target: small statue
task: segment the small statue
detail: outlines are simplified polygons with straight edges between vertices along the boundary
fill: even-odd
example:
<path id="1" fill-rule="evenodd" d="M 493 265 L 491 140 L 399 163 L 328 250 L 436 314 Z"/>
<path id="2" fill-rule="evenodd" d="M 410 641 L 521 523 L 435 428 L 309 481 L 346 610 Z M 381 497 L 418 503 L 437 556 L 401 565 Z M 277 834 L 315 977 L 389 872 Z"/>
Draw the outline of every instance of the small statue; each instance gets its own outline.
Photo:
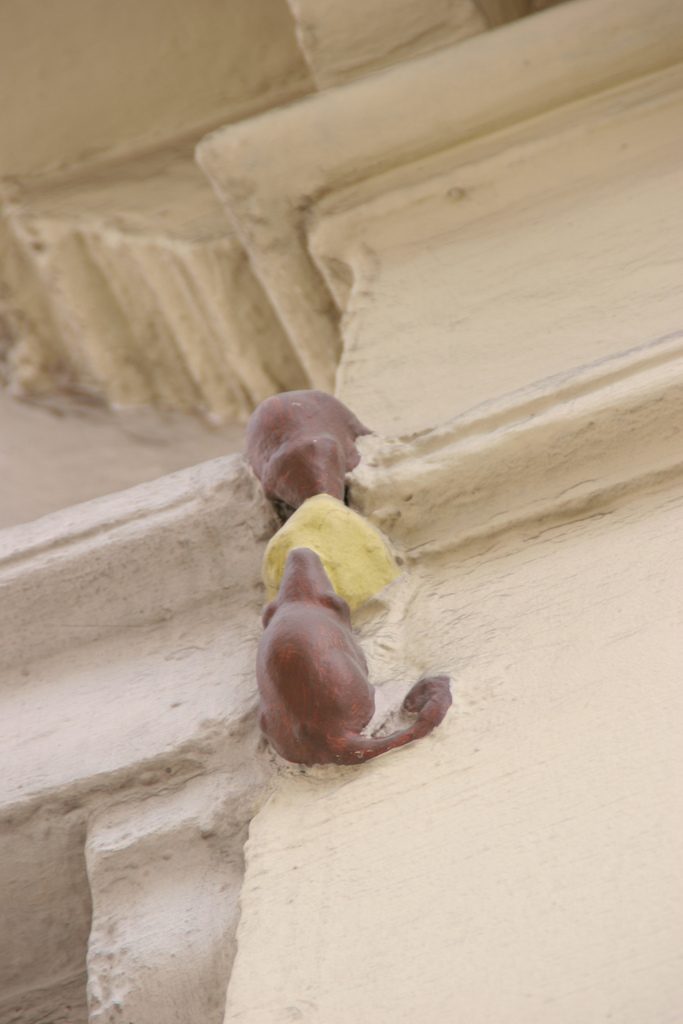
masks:
<path id="1" fill-rule="evenodd" d="M 283 520 L 287 519 L 306 499 L 320 493 L 327 493 L 342 501 L 345 497 L 345 476 L 361 461 L 355 442 L 358 436 L 371 433 L 342 402 L 328 394 L 317 390 L 300 390 L 275 395 L 262 402 L 251 416 L 246 429 L 246 456 L 254 472 L 262 484 L 266 497 L 272 501 Z"/>
<path id="2" fill-rule="evenodd" d="M 336 594 L 316 553 L 305 547 L 290 551 L 277 598 L 266 607 L 263 616 L 264 630 L 257 653 L 257 676 L 261 705 L 260 726 L 276 751 L 287 760 L 303 764 L 357 764 L 404 745 L 431 732 L 442 721 L 452 701 L 448 676 L 425 677 L 414 685 L 402 703 L 404 710 L 418 714 L 413 724 L 384 737 L 361 736 L 375 711 L 374 690 L 369 682 L 365 657 L 351 630 L 349 605 Z"/>

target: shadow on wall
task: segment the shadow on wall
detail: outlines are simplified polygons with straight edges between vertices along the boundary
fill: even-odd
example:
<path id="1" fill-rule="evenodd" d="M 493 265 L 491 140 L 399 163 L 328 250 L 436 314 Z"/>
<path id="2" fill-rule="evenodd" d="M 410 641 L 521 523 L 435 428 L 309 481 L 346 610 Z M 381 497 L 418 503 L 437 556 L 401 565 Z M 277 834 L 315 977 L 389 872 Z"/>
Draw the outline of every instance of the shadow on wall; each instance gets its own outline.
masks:
<path id="1" fill-rule="evenodd" d="M 86 1001 L 86 958 L 91 919 L 91 898 L 85 862 L 85 813 L 83 808 L 68 810 L 61 806 L 43 807 L 21 822 L 5 821 L 0 828 L 0 860 L 1 868 L 0 917 L 3 923 L 0 938 L 0 1020 L 31 1023 L 48 1019 L 58 1024 L 86 1024 L 88 1017 Z"/>

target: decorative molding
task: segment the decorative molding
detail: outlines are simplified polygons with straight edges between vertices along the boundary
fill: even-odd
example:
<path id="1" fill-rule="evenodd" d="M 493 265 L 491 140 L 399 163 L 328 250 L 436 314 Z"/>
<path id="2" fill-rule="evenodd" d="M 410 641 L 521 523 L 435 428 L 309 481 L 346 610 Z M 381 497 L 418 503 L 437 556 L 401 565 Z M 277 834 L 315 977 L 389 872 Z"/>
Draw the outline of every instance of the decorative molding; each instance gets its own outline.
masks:
<path id="1" fill-rule="evenodd" d="M 8 281 L 17 306 L 9 325 L 14 340 L 8 377 L 20 394 L 40 393 L 69 386 L 102 397 L 113 407 L 154 406 L 203 414 L 208 420 L 245 419 L 259 401 L 277 391 L 307 385 L 289 341 L 205 179 L 191 157 L 168 149 L 99 167 L 85 176 L 82 171 L 30 188 L 7 189 L 3 213 L 20 282 Z M 23 298 L 28 289 L 48 309 L 35 327 L 35 302 Z"/>
<path id="2" fill-rule="evenodd" d="M 317 88 L 325 88 L 457 41 L 486 30 L 489 24 L 476 0 L 424 0 L 419 5 L 410 0 L 387 0 L 369 5 L 363 0 L 348 0 L 342 5 L 331 0 L 288 0 L 295 20 L 298 41 Z"/>
<path id="3" fill-rule="evenodd" d="M 520 204 L 538 216 L 549 212 L 562 194 L 579 198 L 592 179 L 614 177 L 615 150 L 629 137 L 629 157 L 620 164 L 617 181 L 629 170 L 629 159 L 640 168 L 648 157 L 678 156 L 670 134 L 679 120 L 683 91 L 683 61 L 615 86 L 492 133 L 330 192 L 319 200 L 308 226 L 308 248 L 339 309 L 346 314 L 351 290 L 356 286 L 362 293 L 376 274 L 383 254 L 377 250 L 393 244 L 433 245 L 442 241 L 447 225 L 456 233 L 496 216 L 501 218 Z M 582 158 L 566 168 L 562 162 L 563 153 L 581 151 Z M 643 124 L 651 126 L 657 118 L 653 137 L 642 133 Z M 470 195 L 477 201 L 465 202 Z"/>
<path id="4" fill-rule="evenodd" d="M 30 523 L 0 531 L 0 619 L 2 623 L 2 664 L 43 657 L 116 633 L 124 628 L 165 621 L 181 609 L 191 607 L 216 595 L 244 592 L 245 587 L 260 587 L 260 568 L 264 544 L 274 529 L 274 516 L 241 456 L 231 456 L 207 462 L 148 483 L 49 515 Z"/>
<path id="5" fill-rule="evenodd" d="M 477 0 L 478 6 L 485 17 L 488 24 L 492 27 L 496 27 L 525 16 L 534 11 L 532 0 Z"/>
<path id="6" fill-rule="evenodd" d="M 257 809 L 267 785 L 267 766 L 251 754 L 227 773 L 215 773 L 189 781 L 183 788 L 171 793 L 156 793 L 154 799 L 131 800 L 96 813 L 89 822 L 86 856 L 93 901 L 93 918 L 88 945 L 88 994 L 91 1022 L 117 1022 L 122 1011 L 137 1024 L 157 1024 L 174 1019 L 220 1024 L 223 1017 L 226 987 L 235 951 L 234 935 L 239 916 L 238 901 L 244 870 L 244 847 L 249 821 Z"/>
<path id="7" fill-rule="evenodd" d="M 47 1018 L 78 1024 L 85 1019 L 86 945 L 90 931 L 88 980 L 92 990 L 91 1019 L 118 1020 L 122 1006 L 136 1019 L 171 1019 L 175 1006 L 153 1015 L 169 993 L 201 1009 L 202 1020 L 220 1020 L 241 878 L 244 834 L 269 774 L 257 728 L 253 668 L 262 595 L 260 568 L 266 540 L 275 527 L 272 513 L 241 456 L 218 459 L 129 490 L 64 510 L 27 525 L 0 531 L 0 595 L 3 669 L 0 696 L 3 747 L 8 765 L 0 801 L 0 840 L 3 875 L 0 916 L 7 924 L 0 939 L 0 982 L 5 1010 L 22 1023 Z M 177 988 L 156 984 L 173 976 Z"/>
<path id="8" fill-rule="evenodd" d="M 351 503 L 404 549 L 407 557 L 413 561 L 439 551 L 457 548 L 530 522 L 541 523 L 582 514 L 633 488 L 650 485 L 683 469 L 683 330 L 649 342 L 621 354 L 539 382 L 513 394 L 485 404 L 439 428 L 389 442 L 367 436 L 358 442 L 364 457 L 352 476 Z"/>
<path id="9" fill-rule="evenodd" d="M 431 429 L 488 402 L 675 332 L 680 328 L 679 244 L 669 228 L 681 213 L 683 147 L 678 127 L 683 116 L 683 64 L 677 64 L 433 157 L 336 192 L 320 202 L 309 238 L 310 249 L 344 312 L 344 351 L 337 374 L 336 394 L 385 437 Z M 399 353 L 413 349 L 419 337 L 419 356 L 413 356 L 409 378 Z"/>
<path id="10" fill-rule="evenodd" d="M 683 34 L 683 6 L 662 0 L 577 0 L 383 72 L 213 133 L 200 143 L 196 157 L 212 182 L 315 387 L 331 389 L 340 348 L 337 307 L 308 250 L 307 230 L 316 203 L 333 191 L 416 160 L 680 61 Z"/>

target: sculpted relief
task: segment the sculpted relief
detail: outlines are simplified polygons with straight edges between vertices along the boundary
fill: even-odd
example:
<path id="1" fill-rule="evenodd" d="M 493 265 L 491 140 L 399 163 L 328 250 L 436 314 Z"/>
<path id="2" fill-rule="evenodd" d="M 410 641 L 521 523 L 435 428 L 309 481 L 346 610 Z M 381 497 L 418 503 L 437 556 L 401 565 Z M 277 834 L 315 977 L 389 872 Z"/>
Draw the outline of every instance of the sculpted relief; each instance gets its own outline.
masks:
<path id="1" fill-rule="evenodd" d="M 369 681 L 366 659 L 353 634 L 348 603 L 334 589 L 317 552 L 302 546 L 289 551 L 277 597 L 267 605 L 263 615 L 264 632 L 258 647 L 257 664 L 261 728 L 275 750 L 287 760 L 302 764 L 358 764 L 429 734 L 443 719 L 451 703 L 450 678 L 441 675 L 423 678 L 412 687 L 403 702 L 403 709 L 417 716 L 411 724 L 389 735 L 375 737 L 362 734 L 375 711 L 374 689 Z M 266 494 L 285 518 L 311 497 L 325 493 L 341 501 L 345 495 L 345 475 L 360 462 L 356 438 L 369 432 L 339 400 L 318 391 L 297 391 L 274 396 L 258 406 L 247 427 L 247 457 Z"/>
<path id="2" fill-rule="evenodd" d="M 360 456 L 355 443 L 357 438 L 370 432 L 342 402 L 320 390 L 288 392 L 270 397 L 259 405 L 249 420 L 246 433 L 246 456 L 266 495 L 284 520 L 307 499 L 317 494 L 325 493 L 344 501 L 346 474 L 358 465 Z"/>
<path id="3" fill-rule="evenodd" d="M 309 765 L 329 763 L 352 764 L 362 762 L 426 735 L 442 721 L 451 702 L 448 676 L 438 676 L 422 679 L 411 688 L 403 703 L 404 710 L 418 714 L 414 723 L 388 736 L 374 737 L 360 735 L 373 716 L 375 706 L 374 689 L 369 682 L 365 657 L 352 632 L 349 605 L 334 592 L 317 554 L 303 547 L 290 552 L 278 597 L 267 606 L 263 615 L 264 630 L 257 655 L 257 676 L 261 705 L 261 728 L 277 752 L 290 761 Z"/>

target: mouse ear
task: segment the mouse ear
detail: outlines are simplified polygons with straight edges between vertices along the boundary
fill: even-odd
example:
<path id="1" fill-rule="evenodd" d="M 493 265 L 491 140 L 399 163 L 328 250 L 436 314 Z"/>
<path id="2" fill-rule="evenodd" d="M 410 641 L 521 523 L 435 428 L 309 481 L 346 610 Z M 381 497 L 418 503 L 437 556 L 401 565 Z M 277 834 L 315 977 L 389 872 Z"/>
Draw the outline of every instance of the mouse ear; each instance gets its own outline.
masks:
<path id="1" fill-rule="evenodd" d="M 275 599 L 266 606 L 262 614 L 262 623 L 264 628 L 266 628 L 277 610 L 277 599 Z"/>
<path id="2" fill-rule="evenodd" d="M 337 613 L 346 621 L 350 623 L 350 609 L 348 604 L 345 600 L 335 593 L 327 593 L 318 598 L 319 602 Z"/>

